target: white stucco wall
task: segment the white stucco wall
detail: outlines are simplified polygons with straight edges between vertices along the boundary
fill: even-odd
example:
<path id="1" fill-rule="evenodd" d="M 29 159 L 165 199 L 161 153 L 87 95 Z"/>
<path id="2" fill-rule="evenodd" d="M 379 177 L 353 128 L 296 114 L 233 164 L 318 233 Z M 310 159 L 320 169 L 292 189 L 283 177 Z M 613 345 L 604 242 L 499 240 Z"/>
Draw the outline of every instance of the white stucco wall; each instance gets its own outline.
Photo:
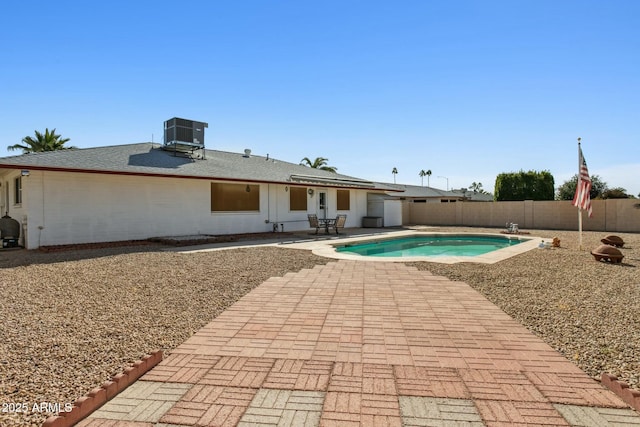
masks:
<path id="1" fill-rule="evenodd" d="M 335 217 L 339 214 L 347 214 L 346 227 L 359 227 L 361 218 L 366 215 L 366 204 L 367 192 L 363 190 L 350 190 L 350 209 L 337 211 L 337 189 L 331 188 L 305 187 L 313 189 L 313 195 L 307 195 L 307 211 L 289 211 L 289 198 L 288 185 L 270 184 L 264 184 L 265 189 L 268 185 L 268 191 L 270 195 L 268 207 L 269 213 L 269 220 L 278 224 L 281 230 L 283 226 L 285 231 L 296 231 L 309 229 L 308 214 L 317 214 L 322 218 L 322 214 L 318 211 L 318 202 L 319 192 L 323 191 L 327 193 L 327 217 Z M 271 224 L 269 230 L 273 230 Z"/>
<path id="2" fill-rule="evenodd" d="M 30 250 L 40 246 L 144 239 L 152 237 L 179 236 L 201 234 L 213 235 L 273 231 L 273 222 L 284 225 L 284 231 L 309 230 L 307 213 L 316 213 L 318 189 L 314 187 L 314 195 L 308 197 L 307 212 L 289 211 L 289 196 L 286 185 L 274 184 L 260 184 L 260 212 L 211 213 L 210 190 L 211 180 L 164 178 L 154 177 L 43 171 L 32 171 L 23 180 L 23 204 L 11 210 L 12 217 L 27 224 L 25 246 Z M 366 190 L 351 190 L 350 211 L 336 211 L 336 189 L 326 189 L 328 197 L 328 216 L 334 216 L 338 213 L 347 213 L 347 227 L 358 227 L 362 217 L 366 215 Z M 2 180 L 11 183 L 10 172 Z"/>

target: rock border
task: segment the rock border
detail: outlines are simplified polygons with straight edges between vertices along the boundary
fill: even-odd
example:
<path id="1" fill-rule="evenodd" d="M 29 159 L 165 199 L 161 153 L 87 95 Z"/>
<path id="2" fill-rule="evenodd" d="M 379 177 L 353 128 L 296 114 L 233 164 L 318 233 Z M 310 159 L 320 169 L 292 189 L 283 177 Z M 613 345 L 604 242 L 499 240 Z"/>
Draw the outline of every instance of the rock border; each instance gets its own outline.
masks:
<path id="1" fill-rule="evenodd" d="M 601 377 L 601 383 L 621 398 L 626 403 L 637 411 L 640 411 L 640 391 L 629 388 L 628 384 L 622 381 L 619 381 L 617 377 L 611 374 L 603 373 Z"/>
<path id="2" fill-rule="evenodd" d="M 163 245 L 179 247 L 209 244 L 216 243 L 225 243 L 249 240 L 254 240 L 269 239 L 275 237 L 284 239 L 294 236 L 293 232 L 263 232 L 222 235 L 179 236 L 175 237 L 155 237 L 139 240 L 127 240 L 89 243 L 82 243 L 41 246 L 35 250 L 47 253 L 75 250 L 114 248 L 129 246 L 140 246 Z M 10 249 L 25 249 L 22 246 Z"/>
<path id="3" fill-rule="evenodd" d="M 150 246 L 158 243 L 150 240 L 128 240 L 124 241 L 116 241 L 106 242 L 86 243 L 53 245 L 41 246 L 34 250 L 46 253 L 61 252 L 75 250 L 100 249 L 107 248 L 115 248 L 127 246 Z"/>
<path id="4" fill-rule="evenodd" d="M 69 427 L 74 425 L 88 416 L 107 402 L 113 398 L 162 361 L 163 355 L 161 350 L 157 350 L 143 357 L 124 369 L 123 373 L 117 374 L 110 380 L 106 381 L 99 387 L 94 388 L 84 396 L 77 399 L 73 404 L 72 409 L 68 412 L 61 412 L 46 419 L 41 427 Z"/>

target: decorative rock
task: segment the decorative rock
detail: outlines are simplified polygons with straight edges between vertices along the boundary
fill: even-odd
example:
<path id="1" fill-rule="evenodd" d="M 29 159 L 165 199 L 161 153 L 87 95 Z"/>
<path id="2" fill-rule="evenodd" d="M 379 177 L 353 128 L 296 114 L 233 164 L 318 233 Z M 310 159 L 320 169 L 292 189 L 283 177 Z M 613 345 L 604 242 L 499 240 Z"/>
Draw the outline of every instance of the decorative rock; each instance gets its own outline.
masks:
<path id="1" fill-rule="evenodd" d="M 607 245 L 609 245 L 617 247 L 623 247 L 624 243 L 623 239 L 618 236 L 614 235 L 609 235 L 602 239 L 601 238 L 601 242 Z"/>
<path id="2" fill-rule="evenodd" d="M 602 260 L 614 263 L 620 263 L 624 257 L 620 250 L 612 246 L 608 245 L 601 245 L 591 252 L 597 262 Z"/>

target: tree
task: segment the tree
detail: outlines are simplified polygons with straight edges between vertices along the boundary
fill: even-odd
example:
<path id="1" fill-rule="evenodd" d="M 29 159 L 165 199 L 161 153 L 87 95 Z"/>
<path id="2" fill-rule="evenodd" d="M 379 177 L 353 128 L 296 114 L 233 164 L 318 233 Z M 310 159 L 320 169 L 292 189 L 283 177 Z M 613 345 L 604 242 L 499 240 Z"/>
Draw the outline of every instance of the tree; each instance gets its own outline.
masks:
<path id="1" fill-rule="evenodd" d="M 496 201 L 546 200 L 554 200 L 554 181 L 553 177 L 549 171 L 540 171 L 542 172 L 530 171 L 526 172 L 522 171 L 515 173 L 503 173 L 498 175 L 496 179 L 494 197 Z"/>
<path id="2" fill-rule="evenodd" d="M 559 200 L 573 200 L 576 190 L 578 178 L 576 173 L 573 177 L 563 183 L 557 190 L 556 199 Z M 594 175 L 590 177 L 592 183 L 592 187 L 590 193 L 590 198 L 592 199 L 601 198 L 603 193 L 607 190 L 607 183 L 603 181 L 599 175 Z"/>
<path id="3" fill-rule="evenodd" d="M 74 147 L 67 147 L 63 145 L 71 139 L 67 138 L 61 138 L 61 135 L 55 135 L 55 127 L 51 132 L 47 127 L 44 134 L 43 134 L 35 130 L 35 138 L 27 136 L 22 139 L 22 144 L 16 144 L 7 147 L 9 151 L 21 149 L 23 153 L 40 152 L 62 150 L 76 148 Z"/>
<path id="4" fill-rule="evenodd" d="M 425 170 L 421 170 L 419 173 L 419 175 L 421 178 L 421 186 L 425 186 L 423 184 L 423 180 L 424 176 L 427 176 L 427 172 Z"/>
<path id="5" fill-rule="evenodd" d="M 428 179 L 428 185 L 426 186 L 430 187 L 429 180 L 430 176 L 432 175 L 432 171 L 430 169 L 425 172 L 425 173 Z"/>
<path id="6" fill-rule="evenodd" d="M 338 169 L 336 167 L 328 166 L 327 163 L 329 159 L 322 157 L 317 157 L 313 162 L 307 157 L 302 159 L 300 164 L 306 166 L 316 169 L 324 170 L 329 172 L 336 173 Z"/>
<path id="7" fill-rule="evenodd" d="M 478 182 L 479 183 L 473 182 L 470 187 L 471 190 L 475 193 L 484 194 L 486 193 L 484 189 L 481 187 L 483 187 L 482 183 Z"/>
<path id="8" fill-rule="evenodd" d="M 615 187 L 617 188 L 613 188 L 605 190 L 602 194 L 602 198 L 605 199 L 618 199 L 635 198 L 635 196 L 627 194 L 627 190 L 621 187 Z"/>
<path id="9" fill-rule="evenodd" d="M 394 179 L 394 185 L 396 182 L 396 176 L 398 173 L 398 171 L 396 167 L 395 166 L 392 170 L 392 172 Z"/>

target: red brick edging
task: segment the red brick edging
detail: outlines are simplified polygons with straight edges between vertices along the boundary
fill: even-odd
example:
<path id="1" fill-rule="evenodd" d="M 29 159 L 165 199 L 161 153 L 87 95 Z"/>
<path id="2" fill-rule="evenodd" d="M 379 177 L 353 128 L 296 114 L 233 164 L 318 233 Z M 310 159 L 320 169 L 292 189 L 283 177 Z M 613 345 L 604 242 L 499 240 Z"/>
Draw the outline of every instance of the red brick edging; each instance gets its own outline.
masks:
<path id="1" fill-rule="evenodd" d="M 640 391 L 635 390 L 630 388 L 625 382 L 619 381 L 617 377 L 609 374 L 603 373 L 601 377 L 601 383 L 611 390 L 617 395 L 626 403 L 636 410 L 640 411 Z"/>
<path id="2" fill-rule="evenodd" d="M 125 368 L 124 372 L 116 375 L 110 380 L 105 382 L 99 387 L 95 388 L 84 396 L 77 399 L 73 404 L 71 411 L 67 412 L 61 412 L 57 415 L 51 416 L 43 423 L 42 427 L 70 427 L 77 423 L 89 415 L 126 388 L 133 383 L 145 373 L 162 361 L 163 355 L 162 350 L 157 350 L 149 355 L 145 355 L 142 359 L 135 362 L 130 366 Z"/>

